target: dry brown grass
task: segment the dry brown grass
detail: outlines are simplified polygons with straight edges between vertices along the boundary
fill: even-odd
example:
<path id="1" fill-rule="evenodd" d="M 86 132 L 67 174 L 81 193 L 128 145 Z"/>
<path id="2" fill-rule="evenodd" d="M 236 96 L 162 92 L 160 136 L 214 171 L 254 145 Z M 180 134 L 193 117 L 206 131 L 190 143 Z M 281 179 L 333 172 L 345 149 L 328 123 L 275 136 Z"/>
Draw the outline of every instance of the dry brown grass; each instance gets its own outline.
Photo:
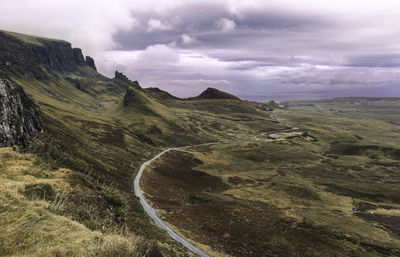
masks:
<path id="1" fill-rule="evenodd" d="M 0 226 L 3 230 L 0 234 L 0 256 L 145 256 L 146 252 L 151 250 L 151 244 L 147 240 L 119 228 L 108 228 L 106 233 L 91 230 L 68 217 L 56 214 L 65 208 L 65 200 L 63 196 L 73 189 L 67 179 L 68 174 L 73 171 L 66 169 L 51 170 L 44 165 L 40 165 L 35 156 L 27 154 L 22 154 L 15 152 L 10 148 L 1 148 L 0 153 Z M 27 193 L 26 188 L 38 191 L 32 195 L 32 190 Z M 53 192 L 53 197 L 46 197 L 49 191 Z"/>

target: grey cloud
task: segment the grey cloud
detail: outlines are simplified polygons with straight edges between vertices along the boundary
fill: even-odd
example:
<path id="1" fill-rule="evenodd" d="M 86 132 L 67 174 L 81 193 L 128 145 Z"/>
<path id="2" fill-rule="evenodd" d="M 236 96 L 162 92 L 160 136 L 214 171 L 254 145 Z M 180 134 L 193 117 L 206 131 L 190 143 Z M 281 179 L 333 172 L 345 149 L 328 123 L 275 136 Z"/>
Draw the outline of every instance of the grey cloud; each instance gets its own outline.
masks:
<path id="1" fill-rule="evenodd" d="M 372 55 L 356 56 L 350 56 L 348 61 L 348 65 L 350 66 L 359 67 L 400 67 L 400 55 L 395 53 L 393 54 L 376 54 Z"/>
<path id="2" fill-rule="evenodd" d="M 16 4 L 16 0 L 3 0 L 2 5 L 3 14 L 0 21 L 4 29 L 15 30 L 25 33 L 71 40 L 74 45 L 82 47 L 84 51 L 95 56 L 99 70 L 111 76 L 114 69 L 123 70 L 130 78 L 140 80 L 143 86 L 159 86 L 180 96 L 186 96 L 198 93 L 202 87 L 213 85 L 218 88 L 239 94 L 278 95 L 295 95 L 302 98 L 321 96 L 325 94 L 333 96 L 370 94 L 400 95 L 398 83 L 400 62 L 400 57 L 398 45 L 400 17 L 400 4 L 393 1 L 378 3 L 371 0 L 355 0 L 350 2 L 341 0 L 327 2 L 319 1 L 254 1 L 255 6 L 246 7 L 247 2 L 221 0 L 207 1 L 163 1 L 149 0 L 149 4 L 126 0 L 99 0 L 92 6 L 85 1 L 73 0 L 26 0 Z M 109 59 L 106 54 L 111 50 L 127 55 L 123 58 Z M 218 22 L 231 20 L 228 28 Z M 340 8 L 344 5 L 352 5 L 349 9 Z M 52 24 L 46 24 L 43 20 L 52 20 Z M 76 19 L 77 14 L 82 14 L 82 19 Z"/>

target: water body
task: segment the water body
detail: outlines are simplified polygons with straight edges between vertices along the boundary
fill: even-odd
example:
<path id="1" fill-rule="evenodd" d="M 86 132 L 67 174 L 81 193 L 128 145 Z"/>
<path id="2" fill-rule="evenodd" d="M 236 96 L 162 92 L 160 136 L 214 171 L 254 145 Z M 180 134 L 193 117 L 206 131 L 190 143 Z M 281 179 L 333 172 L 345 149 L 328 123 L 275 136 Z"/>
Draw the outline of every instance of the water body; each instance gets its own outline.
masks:
<path id="1" fill-rule="evenodd" d="M 278 134 L 272 133 L 273 134 L 268 134 L 268 137 L 274 139 L 278 139 L 283 136 L 282 134 Z"/>

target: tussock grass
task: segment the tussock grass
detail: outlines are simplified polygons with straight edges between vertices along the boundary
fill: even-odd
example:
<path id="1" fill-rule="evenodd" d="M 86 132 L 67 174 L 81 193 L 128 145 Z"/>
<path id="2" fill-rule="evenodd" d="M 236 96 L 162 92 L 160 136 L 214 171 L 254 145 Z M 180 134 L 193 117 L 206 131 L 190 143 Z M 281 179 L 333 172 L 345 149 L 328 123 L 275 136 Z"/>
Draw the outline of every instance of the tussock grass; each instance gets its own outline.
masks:
<path id="1" fill-rule="evenodd" d="M 0 256 L 143 256 L 154 247 L 149 241 L 120 227 L 109 226 L 106 231 L 92 230 L 67 215 L 61 215 L 69 204 L 65 196 L 74 189 L 68 181 L 68 175 L 73 171 L 66 169 L 51 170 L 46 164 L 36 165 L 39 161 L 34 155 L 17 153 L 10 148 L 1 148 L 0 155 L 1 170 L 0 175 L 0 226 L 3 230 L 0 234 Z M 45 194 L 50 191 L 54 192 L 51 198 Z"/>

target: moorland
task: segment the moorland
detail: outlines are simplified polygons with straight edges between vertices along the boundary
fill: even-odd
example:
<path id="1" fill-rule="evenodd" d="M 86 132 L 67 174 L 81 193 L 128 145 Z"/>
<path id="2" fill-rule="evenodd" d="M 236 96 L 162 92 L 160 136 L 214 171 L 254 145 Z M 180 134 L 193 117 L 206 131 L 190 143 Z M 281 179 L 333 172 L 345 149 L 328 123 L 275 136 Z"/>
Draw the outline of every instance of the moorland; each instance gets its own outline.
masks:
<path id="1" fill-rule="evenodd" d="M 93 58 L 84 58 L 81 50 L 64 41 L 0 31 L 0 83 L 8 88 L 2 99 L 7 99 L 9 91 L 35 106 L 41 122 L 35 137 L 26 136 L 24 123 L 28 116 L 10 116 L 8 127 L 16 128 L 15 139 L 0 147 L 0 225 L 6 233 L 0 233 L 0 256 L 195 256 L 192 252 L 173 240 L 147 216 L 133 190 L 133 181 L 141 164 L 167 148 L 213 143 L 196 147 L 188 147 L 166 153 L 152 163 L 144 172 L 140 181 L 143 194 L 165 222 L 176 232 L 211 256 L 398 256 L 400 252 L 400 173 L 398 99 L 327 100 L 312 102 L 286 102 L 283 109 L 273 102 L 261 103 L 242 100 L 230 94 L 209 87 L 199 96 L 181 99 L 157 88 L 146 88 L 117 71 L 112 79 L 97 72 Z"/>

